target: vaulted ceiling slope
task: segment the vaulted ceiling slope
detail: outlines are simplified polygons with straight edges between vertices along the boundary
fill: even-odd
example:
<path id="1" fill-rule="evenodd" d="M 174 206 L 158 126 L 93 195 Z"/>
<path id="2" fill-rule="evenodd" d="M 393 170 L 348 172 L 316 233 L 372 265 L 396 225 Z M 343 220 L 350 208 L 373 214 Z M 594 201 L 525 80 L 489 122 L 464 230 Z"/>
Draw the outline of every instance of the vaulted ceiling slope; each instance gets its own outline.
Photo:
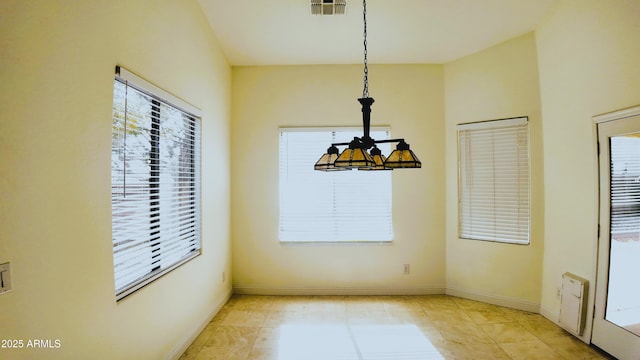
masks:
<path id="1" fill-rule="evenodd" d="M 368 55 L 370 63 L 394 64 L 419 63 L 441 64 L 457 59 L 534 30 L 558 0 L 368 0 L 367 5 L 368 39 Z M 362 63 L 363 53 L 363 17 L 361 0 L 347 0 L 346 15 L 319 16 L 311 14 L 310 0 L 198 0 L 231 65 L 237 66 L 248 65 L 350 64 Z"/>

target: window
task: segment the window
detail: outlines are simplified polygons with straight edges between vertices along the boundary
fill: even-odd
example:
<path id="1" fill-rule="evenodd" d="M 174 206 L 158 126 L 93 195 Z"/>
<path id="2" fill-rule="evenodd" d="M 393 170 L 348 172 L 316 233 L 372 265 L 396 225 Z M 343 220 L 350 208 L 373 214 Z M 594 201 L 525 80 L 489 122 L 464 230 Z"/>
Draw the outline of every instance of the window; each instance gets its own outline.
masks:
<path id="1" fill-rule="evenodd" d="M 459 187 L 459 234 L 461 238 L 521 244 L 529 244 L 529 153 L 527 117 L 516 118 L 458 125 Z"/>
<path id="2" fill-rule="evenodd" d="M 356 136 L 362 136 L 361 129 L 329 128 L 316 129 L 302 128 L 280 128 L 280 165 L 279 172 L 280 225 L 279 236 L 281 241 L 392 241 L 391 194 L 391 171 L 346 171 L 324 172 L 314 170 L 314 164 L 333 142 L 348 142 Z M 379 140 L 390 138 L 388 129 L 373 128 L 370 136 Z M 389 144 L 378 144 L 383 153 L 389 153 Z"/>
<path id="3" fill-rule="evenodd" d="M 116 298 L 121 299 L 199 254 L 201 245 L 200 232 L 200 122 L 198 110 L 123 69 L 118 67 L 114 85 L 111 170 L 112 178 L 112 235 Z"/>

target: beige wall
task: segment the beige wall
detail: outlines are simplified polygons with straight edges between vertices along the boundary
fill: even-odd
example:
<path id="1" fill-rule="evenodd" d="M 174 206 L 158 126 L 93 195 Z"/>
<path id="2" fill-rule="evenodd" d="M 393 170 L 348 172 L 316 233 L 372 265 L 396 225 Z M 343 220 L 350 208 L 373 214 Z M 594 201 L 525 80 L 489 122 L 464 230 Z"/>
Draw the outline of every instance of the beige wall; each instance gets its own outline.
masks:
<path id="1" fill-rule="evenodd" d="M 0 295 L 0 339 L 60 339 L 61 349 L 0 349 L 0 359 L 162 359 L 178 355 L 230 293 L 230 281 L 223 285 L 221 272 L 230 271 L 228 138 L 231 72 L 196 1 L 6 1 L 0 4 L 0 196 L 0 263 L 11 261 L 14 291 Z M 202 109 L 203 255 L 167 275 L 119 303 L 115 302 L 111 243 L 110 168 L 111 115 L 114 70 L 117 63 Z"/>
<path id="2" fill-rule="evenodd" d="M 376 101 L 372 109 L 372 125 L 391 125 L 392 137 L 405 137 L 424 165 L 422 169 L 394 170 L 393 175 L 393 213 L 394 241 L 390 245 L 368 244 L 329 245 L 325 244 L 283 245 L 278 241 L 278 127 L 283 126 L 330 126 L 341 125 L 362 126 L 361 106 L 356 100 L 362 95 L 362 67 L 355 65 L 329 66 L 234 67 L 233 74 L 231 145 L 232 149 L 232 227 L 234 288 L 240 292 L 283 293 L 407 293 L 443 292 L 445 278 L 444 219 L 444 149 L 443 78 L 442 65 L 400 65 L 370 66 L 370 93 Z M 404 263 L 411 263 L 411 275 L 403 275 Z"/>
<path id="3" fill-rule="evenodd" d="M 589 313 L 593 307 L 593 286 L 595 281 L 598 204 L 598 187 L 595 132 L 592 116 L 640 104 L 640 69 L 637 64 L 640 57 L 640 1 L 573 0 L 561 2 L 555 11 L 537 31 L 537 40 L 544 125 L 543 130 L 545 161 L 545 249 L 541 300 L 543 314 L 553 320 L 557 320 L 560 306 L 556 293 L 561 283 L 561 276 L 566 270 L 590 280 Z M 591 327 L 589 314 L 587 328 Z"/>
<path id="4" fill-rule="evenodd" d="M 447 200 L 446 205 L 447 222 L 446 269 L 447 293 L 535 311 L 539 308 L 543 247 L 544 198 L 540 103 L 535 36 L 530 33 L 445 65 L 446 151 Z M 529 116 L 531 160 L 531 217 L 530 246 L 459 239 L 458 234 L 457 144 L 456 124 L 513 117 Z"/>

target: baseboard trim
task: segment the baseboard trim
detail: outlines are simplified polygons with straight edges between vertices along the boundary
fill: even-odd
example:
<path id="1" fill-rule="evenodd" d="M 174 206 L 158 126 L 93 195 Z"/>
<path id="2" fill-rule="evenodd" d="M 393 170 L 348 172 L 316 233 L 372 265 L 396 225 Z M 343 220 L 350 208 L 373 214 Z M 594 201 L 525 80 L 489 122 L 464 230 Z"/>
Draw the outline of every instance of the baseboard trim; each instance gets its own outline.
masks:
<path id="1" fill-rule="evenodd" d="M 220 296 L 217 300 L 212 308 L 212 311 L 200 322 L 196 326 L 191 333 L 186 336 L 172 351 L 167 358 L 169 360 L 178 360 L 187 349 L 195 340 L 206 327 L 213 318 L 222 308 L 230 298 L 233 293 L 232 289 L 228 289 L 222 296 Z"/>
<path id="2" fill-rule="evenodd" d="M 557 311 L 553 311 L 548 308 L 541 306 L 540 310 L 540 314 L 544 317 L 551 321 L 559 326 L 559 314 Z"/>
<path id="3" fill-rule="evenodd" d="M 530 312 L 540 313 L 540 304 L 528 302 L 518 299 L 490 295 L 457 288 L 447 288 L 443 286 L 399 287 L 350 287 L 346 288 L 338 287 L 282 287 L 260 286 L 251 286 L 235 285 L 233 288 L 233 293 L 243 295 L 360 295 L 434 295 L 445 294 L 469 299 Z"/>
<path id="4" fill-rule="evenodd" d="M 516 309 L 536 313 L 540 313 L 541 308 L 539 303 L 534 303 L 518 299 L 486 294 L 464 289 L 447 287 L 446 290 L 446 294 L 449 295 L 483 302 L 495 305 Z"/>
<path id="5" fill-rule="evenodd" d="M 257 295 L 426 295 L 445 294 L 445 286 L 400 287 L 282 287 L 260 286 L 248 286 L 238 285 L 233 287 L 234 294 Z"/>

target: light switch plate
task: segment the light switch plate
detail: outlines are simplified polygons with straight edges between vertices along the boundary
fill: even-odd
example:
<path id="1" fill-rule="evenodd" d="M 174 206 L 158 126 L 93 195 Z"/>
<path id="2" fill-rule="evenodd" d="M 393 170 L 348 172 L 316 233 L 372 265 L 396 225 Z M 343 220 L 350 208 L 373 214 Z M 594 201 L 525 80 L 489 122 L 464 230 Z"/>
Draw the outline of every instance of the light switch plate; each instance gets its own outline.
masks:
<path id="1" fill-rule="evenodd" d="M 8 262 L 6 263 L 0 264 L 0 294 L 6 293 L 12 289 L 11 276 L 10 267 L 10 263 Z"/>

